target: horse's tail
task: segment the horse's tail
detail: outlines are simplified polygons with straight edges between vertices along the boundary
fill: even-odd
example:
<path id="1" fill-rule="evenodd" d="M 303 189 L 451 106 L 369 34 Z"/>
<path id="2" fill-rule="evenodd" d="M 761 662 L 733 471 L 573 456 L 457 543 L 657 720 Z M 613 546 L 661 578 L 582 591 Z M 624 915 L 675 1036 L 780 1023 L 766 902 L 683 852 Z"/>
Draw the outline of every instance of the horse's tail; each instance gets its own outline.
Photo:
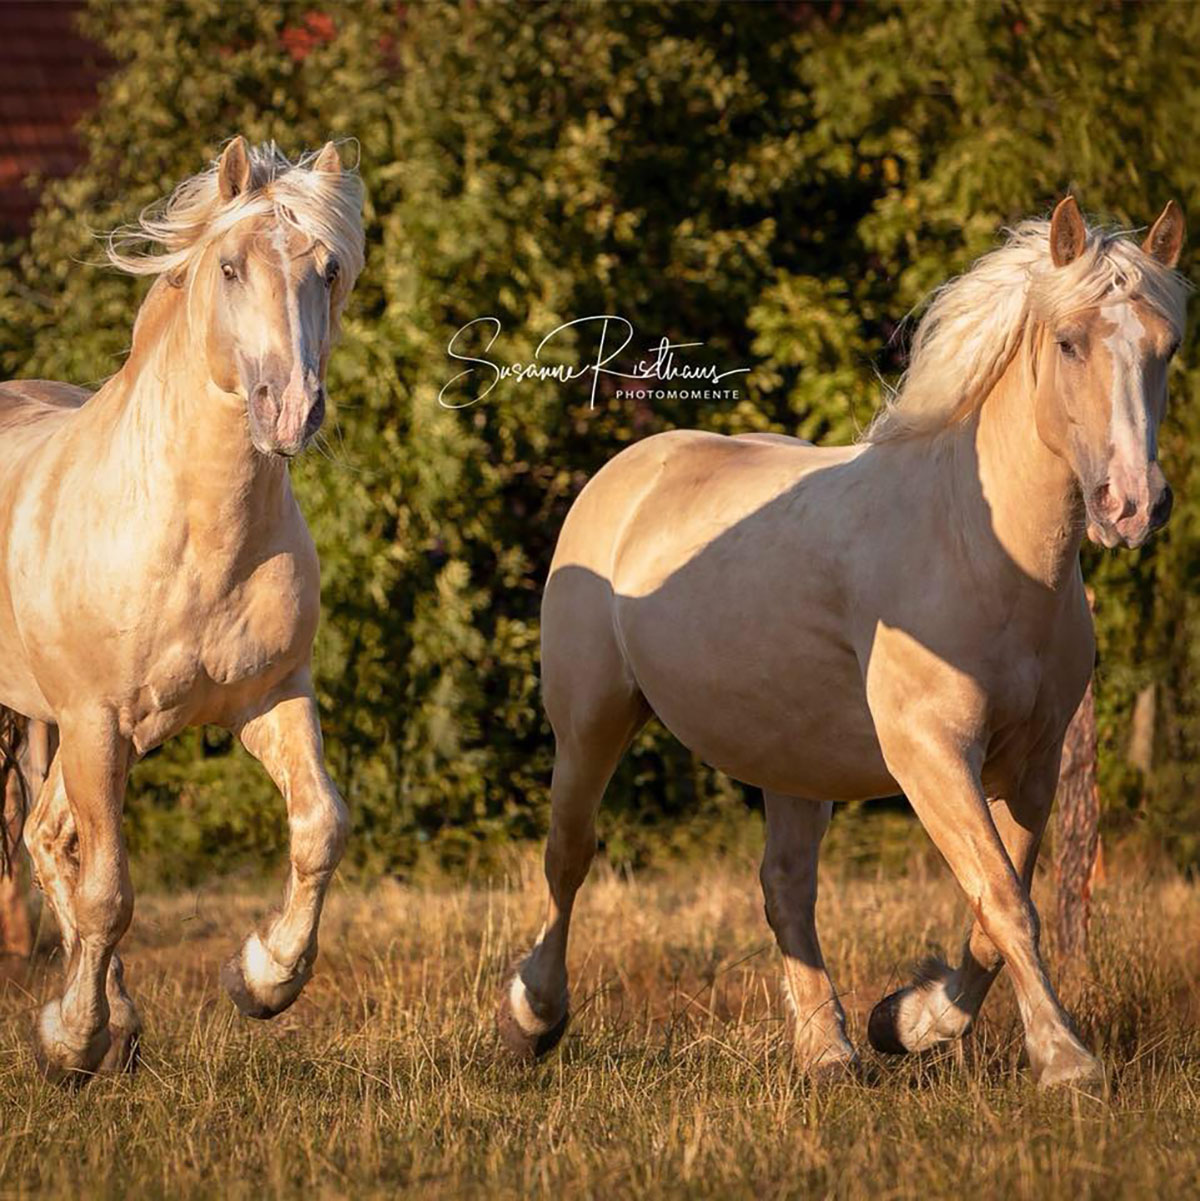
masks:
<path id="1" fill-rule="evenodd" d="M 28 806 L 29 790 L 19 759 L 22 744 L 27 732 L 27 719 L 12 710 L 0 705 L 0 832 L 0 878 L 12 875 Z"/>

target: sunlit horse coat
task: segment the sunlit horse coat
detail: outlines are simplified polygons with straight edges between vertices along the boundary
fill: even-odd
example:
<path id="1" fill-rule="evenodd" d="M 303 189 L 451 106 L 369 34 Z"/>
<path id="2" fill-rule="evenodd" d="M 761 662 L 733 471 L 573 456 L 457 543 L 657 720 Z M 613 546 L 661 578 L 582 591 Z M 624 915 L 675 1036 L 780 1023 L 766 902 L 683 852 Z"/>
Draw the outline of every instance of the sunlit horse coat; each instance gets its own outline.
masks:
<path id="1" fill-rule="evenodd" d="M 765 791 L 768 836 L 762 874 L 768 916 L 783 953 L 798 1056 L 812 1071 L 840 1071 L 856 1061 L 815 928 L 816 857 L 833 802 L 904 792 L 961 884 L 976 918 L 960 968 L 936 967 L 874 1009 L 869 1036 L 880 1050 L 911 1052 L 966 1032 L 1003 962 L 1012 970 L 1034 1075 L 1047 1085 L 1098 1074 L 1047 981 L 1028 886 L 1055 788 L 1063 736 L 1092 670 L 1094 646 L 1077 556 L 1085 528 L 1103 544 L 1136 546 L 1170 514 L 1170 494 L 1156 460 L 1156 432 L 1165 410 L 1168 363 L 1182 335 L 1185 285 L 1173 272 L 1183 236 L 1182 214 L 1170 204 L 1143 245 L 1086 227 L 1071 198 L 1048 221 L 1030 221 L 936 297 L 919 327 L 907 378 L 859 445 L 822 449 L 781 436 L 728 438 L 692 431 L 665 432 L 623 451 L 588 484 L 567 517 L 552 564 L 541 615 L 544 701 L 557 740 L 546 870 L 550 896 L 543 934 L 505 991 L 499 1021 L 511 1049 L 526 1057 L 552 1048 L 567 1023 L 566 941 L 572 906 L 593 854 L 595 814 L 607 781 L 633 736 L 652 713 L 705 761 Z"/>
<path id="2" fill-rule="evenodd" d="M 135 759 L 188 725 L 214 722 L 234 730 L 277 782 L 288 804 L 292 870 L 282 912 L 229 962 L 222 976 L 242 1011 L 263 1018 L 290 1005 L 312 972 L 322 898 L 346 837 L 346 808 L 326 773 L 308 663 L 320 605 L 317 555 L 289 484 L 288 460 L 311 439 L 324 417 L 324 371 L 339 313 L 363 263 L 361 182 L 341 166 L 335 145 L 292 164 L 272 146 L 251 149 L 238 137 L 211 168 L 182 184 L 168 202 L 110 245 L 110 258 L 122 269 L 159 276 L 138 313 L 128 361 L 95 395 L 64 384 L 24 380 L 0 386 L 0 705 L 58 726 L 62 742 L 26 826 L 26 843 L 64 939 L 65 992 L 42 1009 L 36 1030 L 40 1063 L 52 1078 L 129 1066 L 141 1027 L 114 951 L 134 906 L 120 824 L 126 779 Z"/>

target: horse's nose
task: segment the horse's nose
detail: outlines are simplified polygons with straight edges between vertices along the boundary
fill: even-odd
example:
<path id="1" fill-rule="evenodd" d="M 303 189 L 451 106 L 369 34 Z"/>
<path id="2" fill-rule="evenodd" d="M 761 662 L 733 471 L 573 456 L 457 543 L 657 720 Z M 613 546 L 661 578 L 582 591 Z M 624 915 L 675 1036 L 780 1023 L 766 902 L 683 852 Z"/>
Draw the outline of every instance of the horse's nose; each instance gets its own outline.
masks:
<path id="1" fill-rule="evenodd" d="M 1115 488 L 1109 480 L 1095 489 L 1092 500 L 1095 510 L 1114 524 L 1132 517 L 1137 511 L 1137 504 L 1134 495 Z"/>
<path id="2" fill-rule="evenodd" d="M 259 383 L 251 390 L 249 399 L 251 416 L 265 430 L 272 430 L 278 417 L 279 407 L 279 402 L 270 384 L 264 381 Z"/>

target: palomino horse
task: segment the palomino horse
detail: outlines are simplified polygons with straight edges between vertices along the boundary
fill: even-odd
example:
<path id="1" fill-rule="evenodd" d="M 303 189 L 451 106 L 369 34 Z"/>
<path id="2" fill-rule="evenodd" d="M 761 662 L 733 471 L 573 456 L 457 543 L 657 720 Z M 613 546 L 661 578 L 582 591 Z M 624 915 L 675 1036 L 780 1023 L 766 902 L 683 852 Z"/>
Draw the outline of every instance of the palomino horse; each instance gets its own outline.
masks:
<path id="1" fill-rule="evenodd" d="M 511 1050 L 528 1058 L 559 1040 L 569 1017 L 565 954 L 572 907 L 593 855 L 595 814 L 608 780 L 634 734 L 652 713 L 702 759 L 765 792 L 766 847 L 761 876 L 768 918 L 781 948 L 798 1060 L 815 1072 L 844 1072 L 857 1062 L 820 950 L 814 918 L 817 854 L 834 802 L 904 792 L 965 893 L 976 918 L 958 969 L 939 965 L 875 1006 L 868 1036 L 882 1052 L 912 1052 L 958 1037 L 968 1030 L 1003 962 L 1012 970 L 1033 1075 L 1045 1086 L 1095 1077 L 1100 1066 L 1081 1044 L 1046 975 L 1028 885 L 1055 790 L 1063 736 L 1092 671 L 1095 644 L 1078 562 L 1081 538 L 1136 548 L 1170 515 L 1171 495 L 1156 460 L 1156 435 L 1166 404 L 1168 364 L 1181 338 L 1187 285 L 1174 272 L 1185 228 L 1179 207 L 1169 204 L 1143 244 L 1088 228 L 1069 196 L 1049 221 L 1030 221 L 938 294 L 918 328 L 906 379 L 857 446 L 819 449 L 786 437 L 727 438 L 694 431 L 665 432 L 625 450 L 587 485 L 567 517 L 553 561 L 541 611 L 544 703 L 557 740 L 546 865 L 550 899 L 545 927 L 501 998 L 500 1027 Z"/>
<path id="2" fill-rule="evenodd" d="M 0 387 L 0 703 L 28 717 L 57 723 L 62 743 L 25 828 L 26 843 L 63 937 L 67 969 L 63 995 L 42 1008 L 35 1028 L 40 1064 L 52 1079 L 130 1065 L 140 1027 L 115 950 L 134 908 L 120 821 L 127 776 L 137 758 L 184 727 L 208 722 L 231 728 L 271 775 L 286 798 L 291 835 L 291 871 L 282 912 L 226 965 L 221 977 L 243 1013 L 268 1018 L 290 1005 L 312 973 L 323 894 L 343 848 L 348 816 L 326 772 L 309 664 L 319 605 L 319 561 L 289 484 L 288 463 L 314 435 L 324 417 L 324 372 L 339 314 L 363 263 L 362 183 L 342 166 L 333 144 L 293 165 L 272 146 L 251 149 L 237 137 L 212 167 L 184 183 L 160 209 L 109 242 L 109 258 L 123 270 L 159 275 L 137 315 L 128 362 L 94 396 L 63 384 L 24 380 Z"/>

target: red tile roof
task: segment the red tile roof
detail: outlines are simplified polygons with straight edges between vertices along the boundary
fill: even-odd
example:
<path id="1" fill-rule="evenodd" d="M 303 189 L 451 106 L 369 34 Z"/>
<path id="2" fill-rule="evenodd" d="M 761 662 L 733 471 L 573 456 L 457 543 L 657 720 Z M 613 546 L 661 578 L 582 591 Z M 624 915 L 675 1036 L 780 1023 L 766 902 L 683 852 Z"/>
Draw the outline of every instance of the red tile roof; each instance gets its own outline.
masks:
<path id="1" fill-rule="evenodd" d="M 80 34 L 75 23 L 84 4 L 77 0 L 0 0 L 0 237 L 24 231 L 37 204 L 37 195 L 25 182 L 30 175 L 59 176 L 67 174 L 84 160 L 85 152 L 74 130 L 77 123 L 97 101 L 97 86 L 109 63 L 103 51 Z"/>

